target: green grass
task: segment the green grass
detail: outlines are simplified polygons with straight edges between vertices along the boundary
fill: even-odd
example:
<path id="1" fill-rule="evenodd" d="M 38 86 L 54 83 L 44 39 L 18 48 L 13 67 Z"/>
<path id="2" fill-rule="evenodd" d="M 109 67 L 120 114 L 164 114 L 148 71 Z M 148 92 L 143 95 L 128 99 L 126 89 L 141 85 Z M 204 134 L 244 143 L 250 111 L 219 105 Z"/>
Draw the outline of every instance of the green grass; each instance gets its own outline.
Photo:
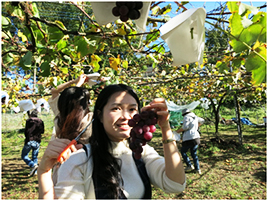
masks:
<path id="1" fill-rule="evenodd" d="M 243 145 L 238 147 L 238 137 L 236 125 L 224 125 L 220 124 L 219 130 L 222 143 L 213 143 L 209 140 L 213 138 L 215 129 L 213 125 L 203 125 L 201 128 L 202 135 L 201 140 L 201 144 L 198 150 L 198 153 L 202 175 L 199 175 L 193 172 L 187 173 L 187 185 L 185 191 L 180 194 L 168 194 L 157 188 L 153 187 L 152 199 L 250 199 L 266 199 L 266 141 L 266 128 L 257 128 L 252 126 L 242 125 L 243 139 Z M 30 169 L 20 158 L 21 151 L 24 144 L 23 123 L 27 119 L 21 114 L 2 114 L 2 199 L 38 199 L 38 184 L 37 177 L 27 177 Z M 53 115 L 51 111 L 49 114 L 38 115 L 45 122 L 45 132 L 42 139 L 40 152 L 38 158 L 40 160 L 50 139 L 53 126 Z M 150 144 L 162 155 L 163 153 L 161 138 L 161 133 L 157 130 Z M 250 111 L 246 111 L 249 116 L 251 121 L 257 121 L 256 114 Z M 225 118 L 230 113 L 226 108 L 226 113 L 221 113 Z M 181 146 L 179 142 L 178 146 L 179 150 Z M 258 110 L 260 115 L 263 111 Z"/>

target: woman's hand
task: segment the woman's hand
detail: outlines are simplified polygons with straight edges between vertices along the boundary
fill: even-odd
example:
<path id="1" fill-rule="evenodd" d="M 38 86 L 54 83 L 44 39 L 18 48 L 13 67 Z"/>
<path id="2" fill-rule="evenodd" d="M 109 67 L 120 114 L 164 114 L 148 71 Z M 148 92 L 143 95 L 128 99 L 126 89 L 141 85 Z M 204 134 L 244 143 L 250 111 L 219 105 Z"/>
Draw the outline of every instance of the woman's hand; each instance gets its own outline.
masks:
<path id="1" fill-rule="evenodd" d="M 142 111 L 147 110 L 154 110 L 158 116 L 158 122 L 157 122 L 161 129 L 168 130 L 170 129 L 169 118 L 170 117 L 167 105 L 166 104 L 165 99 L 161 98 L 155 98 L 150 104 L 146 106 L 141 109 Z"/>
<path id="2" fill-rule="evenodd" d="M 70 140 L 66 139 L 56 139 L 51 141 L 50 141 L 46 150 L 39 165 L 38 170 L 40 173 L 43 172 L 47 172 L 52 169 L 53 166 L 57 163 L 57 159 L 60 154 L 64 149 L 70 142 Z M 65 153 L 61 159 L 60 163 L 62 163 L 67 160 L 70 156 L 71 153 L 74 152 L 83 147 L 81 144 L 76 144 L 78 145 L 72 145 Z"/>
<path id="3" fill-rule="evenodd" d="M 44 154 L 37 170 L 38 175 L 39 193 L 39 199 L 47 199 L 51 200 L 55 198 L 56 198 L 55 192 L 54 190 L 54 186 L 51 175 L 52 167 L 57 163 L 57 159 L 60 154 L 70 142 L 70 140 L 66 139 L 56 139 L 51 141 L 50 141 L 46 150 Z M 74 152 L 83 147 L 83 145 L 79 144 L 76 145 L 72 145 L 65 153 L 60 161 L 61 163 L 65 161 L 69 158 L 71 153 Z"/>
<path id="4" fill-rule="evenodd" d="M 176 143 L 174 137 L 174 135 L 170 127 L 169 120 L 170 115 L 169 114 L 168 108 L 166 104 L 165 99 L 161 98 L 155 98 L 151 103 L 143 108 L 142 107 L 142 111 L 147 110 L 155 110 L 158 116 L 158 122 L 157 122 L 161 129 L 162 133 L 162 140 L 164 141 L 170 139 L 171 139 L 171 141 L 167 143 L 163 143 L 164 156 L 165 160 L 165 172 L 168 178 L 172 180 L 181 184 L 185 184 L 185 176 L 183 164 L 178 151 Z"/>
<path id="5" fill-rule="evenodd" d="M 78 87 L 80 87 L 85 83 L 87 76 L 85 74 L 81 74 L 76 80 L 77 85 L 76 83 L 77 88 Z"/>

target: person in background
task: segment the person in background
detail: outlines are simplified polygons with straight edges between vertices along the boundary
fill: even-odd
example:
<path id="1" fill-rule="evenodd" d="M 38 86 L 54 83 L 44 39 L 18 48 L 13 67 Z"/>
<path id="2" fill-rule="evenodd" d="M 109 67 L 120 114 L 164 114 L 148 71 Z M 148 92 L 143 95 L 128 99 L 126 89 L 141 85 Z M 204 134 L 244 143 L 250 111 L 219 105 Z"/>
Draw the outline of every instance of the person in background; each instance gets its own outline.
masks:
<path id="1" fill-rule="evenodd" d="M 52 96 L 51 97 L 48 101 L 49 104 L 56 118 L 54 120 L 54 125 L 51 140 L 55 139 L 56 137 L 56 133 L 60 131 L 60 128 L 58 127 L 59 119 L 62 118 L 61 122 L 63 123 L 67 116 L 71 111 L 74 107 L 75 106 L 71 106 L 84 95 L 87 100 L 89 103 L 89 97 L 88 93 L 86 96 L 86 89 L 78 89 L 85 83 L 86 79 L 86 75 L 85 74 L 81 74 L 77 79 L 71 80 L 60 85 L 56 88 L 52 88 L 51 91 Z M 70 87 L 75 84 L 76 88 L 71 88 L 65 91 L 64 95 L 64 99 L 63 97 L 59 103 L 60 94 L 62 91 Z M 87 117 L 84 119 L 88 119 L 85 121 L 89 121 L 92 117 L 93 113 L 89 112 L 88 108 L 84 108 L 88 111 Z M 89 133 L 89 130 L 91 130 L 91 126 L 86 133 L 85 134 Z"/>
<path id="2" fill-rule="evenodd" d="M 90 98 L 88 90 L 81 87 L 86 81 L 91 86 L 97 83 L 88 78 L 86 74 L 81 74 L 77 79 L 71 80 L 58 86 L 57 88 L 52 88 L 51 91 L 52 95 L 48 102 L 55 116 L 54 122 L 54 126 L 51 139 L 52 140 L 56 138 L 56 136 L 59 137 L 59 133 L 68 115 L 71 114 L 73 109 L 78 107 L 78 105 L 82 106 L 83 110 L 87 112 L 85 114 L 83 117 L 82 124 L 85 126 L 92 118 L 93 113 L 89 111 L 88 105 L 90 104 Z M 91 134 L 92 126 L 91 126 L 87 128 L 87 130 L 82 136 L 81 140 L 88 138 Z M 89 75 L 92 78 L 96 78 L 100 76 L 97 72 Z M 100 78 L 100 82 L 105 81 L 103 78 Z M 74 136 L 69 136 L 68 139 L 69 139 Z M 75 84 L 75 87 L 71 86 Z"/>
<path id="3" fill-rule="evenodd" d="M 54 87 L 51 91 L 52 95 L 48 102 L 52 110 L 55 115 L 53 132 L 52 135 L 51 140 L 58 138 L 63 138 L 67 139 L 72 140 L 83 130 L 92 119 L 93 114 L 88 108 L 90 97 L 89 92 L 87 89 L 80 87 L 86 82 L 86 75 L 82 74 L 76 79 L 65 83 L 58 86 L 56 90 Z M 78 143 L 88 144 L 88 140 L 91 135 L 93 127 L 89 126 L 81 137 Z M 53 174 L 52 176 L 54 184 L 57 182 L 57 172 L 60 164 L 56 164 L 53 169 Z M 76 84 L 76 86 L 71 86 L 72 84 Z"/>
<path id="4" fill-rule="evenodd" d="M 38 157 L 41 140 L 41 136 L 44 132 L 44 124 L 42 120 L 38 118 L 37 113 L 38 115 L 38 111 L 35 109 L 30 113 L 30 117 L 26 120 L 26 125 L 24 135 L 25 133 L 25 139 L 24 146 L 22 150 L 21 157 L 28 166 L 33 169 L 29 172 L 29 176 L 31 176 L 36 173 L 36 171 L 38 167 Z M 31 150 L 32 150 L 32 159 L 30 159 L 28 155 Z"/>
<path id="5" fill-rule="evenodd" d="M 141 109 L 141 111 L 148 110 L 154 110 L 158 116 L 157 121 L 162 133 L 162 137 L 164 156 L 160 156 L 155 149 L 147 144 L 141 147 L 144 149 L 139 160 L 133 157 L 133 153 L 129 146 L 130 131 L 133 128 L 128 125 L 128 121 L 136 114 L 140 112 L 140 105 L 139 99 L 131 87 L 121 84 L 116 85 L 109 85 L 102 90 L 98 97 L 94 108 L 92 134 L 85 150 L 81 144 L 72 145 L 61 160 L 62 164 L 59 169 L 57 182 L 54 187 L 51 175 L 51 170 L 61 152 L 69 144 L 70 140 L 64 139 L 57 139 L 50 141 L 38 168 L 39 199 L 100 199 L 139 199 L 143 198 L 147 199 L 151 199 L 151 184 L 159 188 L 168 193 L 180 193 L 185 189 L 186 179 L 182 162 L 169 122 L 169 112 L 164 98 L 156 98 L 148 105 Z"/>
<path id="6" fill-rule="evenodd" d="M 200 134 L 198 131 L 199 126 L 203 124 L 204 123 L 204 119 L 196 116 L 195 114 L 188 109 L 183 109 L 182 112 L 183 120 L 183 124 L 181 129 L 176 130 L 177 134 L 182 132 L 182 143 L 181 152 L 183 159 L 187 166 L 185 169 L 186 172 L 196 169 L 194 170 L 199 174 L 201 174 L 201 172 L 198 158 L 197 153 L 198 146 L 200 143 Z M 188 156 L 187 157 L 187 152 L 190 148 L 191 155 L 193 159 L 194 165 L 195 166 L 192 165 L 190 160 Z"/>

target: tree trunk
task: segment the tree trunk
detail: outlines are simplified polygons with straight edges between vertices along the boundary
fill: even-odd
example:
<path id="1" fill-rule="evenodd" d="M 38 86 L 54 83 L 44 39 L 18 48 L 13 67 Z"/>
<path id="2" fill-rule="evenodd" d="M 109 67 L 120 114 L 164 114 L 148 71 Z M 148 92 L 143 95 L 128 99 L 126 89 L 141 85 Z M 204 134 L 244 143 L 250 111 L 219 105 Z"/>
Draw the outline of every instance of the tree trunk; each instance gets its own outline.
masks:
<path id="1" fill-rule="evenodd" d="M 209 98 L 211 103 L 214 115 L 215 121 L 215 132 L 216 138 L 218 135 L 218 130 L 219 116 L 217 113 L 216 105 L 214 104 L 213 99 Z"/>
<path id="2" fill-rule="evenodd" d="M 237 126 L 239 141 L 240 145 L 244 144 L 243 143 L 243 138 L 241 126 L 240 115 L 239 107 L 238 103 L 237 96 L 238 95 L 234 94 L 234 101 L 236 113 Z"/>
<path id="3" fill-rule="evenodd" d="M 220 115 L 219 116 L 220 107 L 223 101 L 225 96 L 226 96 L 226 92 L 221 98 L 219 101 L 217 108 L 216 107 L 216 106 L 211 98 L 209 98 L 211 102 L 213 110 L 213 111 L 215 118 L 215 134 L 217 138 L 219 133 L 218 128 L 219 130 Z"/>

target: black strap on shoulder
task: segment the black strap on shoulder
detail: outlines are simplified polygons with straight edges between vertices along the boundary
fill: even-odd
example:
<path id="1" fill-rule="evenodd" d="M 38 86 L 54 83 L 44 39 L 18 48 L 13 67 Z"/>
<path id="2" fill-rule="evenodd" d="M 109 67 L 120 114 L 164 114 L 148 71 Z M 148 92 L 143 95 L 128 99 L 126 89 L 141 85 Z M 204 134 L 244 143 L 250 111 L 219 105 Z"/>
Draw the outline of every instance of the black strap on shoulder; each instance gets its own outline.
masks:
<path id="1" fill-rule="evenodd" d="M 83 144 L 82 143 L 83 147 L 84 151 L 85 149 L 86 155 L 87 157 L 88 155 L 88 151 L 87 147 Z"/>
<path id="2" fill-rule="evenodd" d="M 142 199 L 151 199 L 152 193 L 150 180 L 146 170 L 145 164 L 142 159 L 135 159 L 134 154 L 134 152 L 132 155 L 136 165 L 139 173 L 144 185 L 145 189 L 145 193 Z"/>

